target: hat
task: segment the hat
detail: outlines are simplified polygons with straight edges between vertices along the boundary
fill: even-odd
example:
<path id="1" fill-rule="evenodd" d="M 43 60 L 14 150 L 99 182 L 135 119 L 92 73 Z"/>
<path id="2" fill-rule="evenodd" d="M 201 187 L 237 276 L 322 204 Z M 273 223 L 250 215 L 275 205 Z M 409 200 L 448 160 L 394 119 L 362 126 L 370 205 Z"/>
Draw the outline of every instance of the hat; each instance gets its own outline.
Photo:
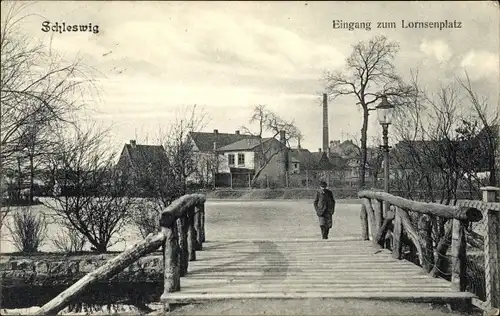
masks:
<path id="1" fill-rule="evenodd" d="M 320 187 L 325 188 L 327 187 L 327 183 L 324 181 L 320 181 Z"/>

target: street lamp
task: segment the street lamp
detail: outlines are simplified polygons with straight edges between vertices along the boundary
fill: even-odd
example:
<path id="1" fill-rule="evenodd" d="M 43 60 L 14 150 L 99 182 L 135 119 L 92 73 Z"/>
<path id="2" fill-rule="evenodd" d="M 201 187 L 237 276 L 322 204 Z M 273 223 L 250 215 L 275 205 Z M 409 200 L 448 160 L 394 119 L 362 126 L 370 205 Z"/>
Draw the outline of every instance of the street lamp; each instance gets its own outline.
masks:
<path id="1" fill-rule="evenodd" d="M 392 121 L 392 114 L 394 106 L 389 103 L 385 95 L 381 97 L 381 103 L 376 107 L 378 119 L 383 129 L 383 144 L 381 147 L 384 151 L 384 191 L 388 193 L 389 191 L 389 150 L 390 148 L 388 144 L 388 128 Z M 384 207 L 386 214 L 388 210 L 387 207 L 387 203 L 385 203 Z"/>

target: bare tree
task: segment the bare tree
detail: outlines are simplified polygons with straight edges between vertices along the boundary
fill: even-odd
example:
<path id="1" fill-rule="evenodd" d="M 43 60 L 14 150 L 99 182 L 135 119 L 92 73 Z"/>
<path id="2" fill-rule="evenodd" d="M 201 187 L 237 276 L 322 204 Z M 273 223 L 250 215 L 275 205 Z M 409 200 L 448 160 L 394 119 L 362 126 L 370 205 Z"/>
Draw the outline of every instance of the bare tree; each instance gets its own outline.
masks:
<path id="1" fill-rule="evenodd" d="M 486 99 L 480 99 L 473 89 L 468 74 L 465 73 L 466 80 L 458 79 L 458 82 L 465 93 L 467 99 L 471 105 L 471 117 L 466 117 L 462 120 L 463 124 L 462 129 L 457 131 L 462 134 L 461 140 L 468 143 L 468 152 L 472 151 L 478 156 L 483 155 L 481 161 L 474 161 L 475 165 L 469 167 L 474 167 L 485 162 L 489 173 L 488 178 L 488 185 L 493 186 L 498 186 L 498 170 L 497 161 L 499 154 L 499 148 L 498 144 L 499 136 L 499 127 L 500 123 L 498 111 L 491 107 Z M 466 159 L 464 163 L 470 163 L 470 159 Z M 471 178 L 475 175 L 472 172 Z"/>
<path id="2" fill-rule="evenodd" d="M 250 183 L 254 185 L 262 172 L 274 157 L 285 152 L 288 146 L 290 148 L 290 140 L 296 139 L 302 136 L 293 121 L 286 121 L 270 110 L 264 105 L 258 105 L 254 107 L 254 111 L 250 121 L 251 124 L 258 124 L 258 132 L 254 133 L 247 127 L 241 127 L 245 134 L 256 136 L 259 140 L 259 144 L 256 153 L 255 161 L 257 162 L 256 171 Z M 279 138 L 282 132 L 285 138 L 284 143 L 279 145 L 275 140 L 281 141 Z M 270 137 L 265 137 L 264 134 L 270 134 Z"/>
<path id="3" fill-rule="evenodd" d="M 387 96 L 392 103 L 403 106 L 404 97 L 412 93 L 411 87 L 404 84 L 401 78 L 396 73 L 393 62 L 399 50 L 399 43 L 390 41 L 384 36 L 377 36 L 366 42 L 360 42 L 353 46 L 353 50 L 350 56 L 346 60 L 346 66 L 344 71 L 326 72 L 324 76 L 327 91 L 330 97 L 334 99 L 340 96 L 354 96 L 358 101 L 356 104 L 361 106 L 363 117 L 361 132 L 361 147 L 360 174 L 359 187 L 365 187 L 365 176 L 367 157 L 367 140 L 368 120 L 370 111 L 374 110 L 373 104 L 383 95 Z M 393 102 L 395 97 L 400 97 L 397 103 Z"/>
<path id="4" fill-rule="evenodd" d="M 187 183 L 189 179 L 198 169 L 198 163 L 195 158 L 195 154 L 193 144 L 187 135 L 191 132 L 195 132 L 201 130 L 207 123 L 207 114 L 202 110 L 198 113 L 196 104 L 189 109 L 183 109 L 180 115 L 177 116 L 176 120 L 170 127 L 167 134 L 160 135 L 160 138 L 165 148 L 169 162 L 175 181 L 178 186 L 180 196 L 184 195 L 187 191 Z"/>
<path id="5" fill-rule="evenodd" d="M 2 3 L 2 15 L 0 33 L 1 68 L 0 89 L 0 101 L 1 105 L 0 118 L 0 171 L 14 163 L 12 154 L 19 152 L 27 154 L 32 163 L 30 165 L 31 193 L 33 193 L 33 180 L 39 157 L 51 148 L 48 143 L 53 131 L 63 125 L 74 121 L 73 115 L 77 110 L 81 109 L 88 98 L 78 97 L 87 92 L 96 92 L 91 75 L 94 70 L 84 65 L 81 59 L 77 58 L 72 61 L 67 61 L 50 48 L 22 32 L 22 23 L 30 16 L 25 14 L 25 9 L 30 4 L 22 4 L 10 1 Z"/>
<path id="6" fill-rule="evenodd" d="M 419 96 L 414 99 L 414 104 L 403 112 L 397 113 L 394 124 L 395 134 L 400 142 L 393 151 L 393 161 L 399 171 L 399 176 L 396 180 L 396 185 L 401 187 L 408 193 L 408 197 L 421 199 L 448 204 L 457 199 L 458 191 L 468 191 L 469 198 L 479 198 L 479 187 L 483 185 L 482 180 L 478 175 L 478 168 L 482 165 L 490 171 L 489 183 L 495 183 L 495 162 L 498 134 L 498 114 L 488 114 L 491 110 L 485 100 L 481 101 L 474 92 L 466 74 L 466 81 L 458 78 L 456 83 L 441 87 L 437 94 L 433 96 L 426 95 L 424 91 L 419 89 Z M 418 85 L 416 79 L 413 84 Z"/>
<path id="7" fill-rule="evenodd" d="M 206 123 L 206 114 L 202 111 L 198 113 L 196 104 L 190 108 L 181 110 L 176 119 L 166 133 L 159 129 L 158 141 L 163 145 L 161 152 L 157 151 L 142 159 L 149 162 L 145 170 L 134 170 L 135 183 L 143 190 L 140 200 L 135 202 L 135 213 L 132 220 L 142 236 L 146 236 L 150 233 L 156 231 L 159 227 L 158 217 L 161 210 L 169 205 L 176 199 L 187 193 L 188 187 L 188 181 L 192 176 L 200 173 L 200 167 L 203 163 L 195 152 L 191 140 L 187 137 L 189 133 L 202 129 Z"/>
<path id="8" fill-rule="evenodd" d="M 114 167 L 114 154 L 106 144 L 105 139 L 106 133 L 93 128 L 85 130 L 76 127 L 73 136 L 61 136 L 58 148 L 57 155 L 50 156 L 47 164 L 52 172 L 51 178 L 46 182 L 54 184 L 54 199 L 44 204 L 54 211 L 65 226 L 69 225 L 85 236 L 97 252 L 105 252 L 109 246 L 113 244 L 111 238 L 121 230 L 130 212 L 133 200 L 127 196 L 128 184 L 127 179 L 119 175 L 119 171 Z"/>

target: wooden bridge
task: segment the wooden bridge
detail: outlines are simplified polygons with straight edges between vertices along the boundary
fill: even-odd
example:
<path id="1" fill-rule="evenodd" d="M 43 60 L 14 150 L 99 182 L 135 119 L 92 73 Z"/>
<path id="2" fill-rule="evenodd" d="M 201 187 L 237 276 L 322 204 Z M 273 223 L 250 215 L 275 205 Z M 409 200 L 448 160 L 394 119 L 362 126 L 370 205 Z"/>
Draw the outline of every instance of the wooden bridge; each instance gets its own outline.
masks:
<path id="1" fill-rule="evenodd" d="M 150 236 L 84 277 L 41 308 L 37 314 L 52 314 L 63 309 L 93 282 L 111 277 L 142 256 L 161 247 L 164 251 L 164 292 L 161 299 L 167 308 L 172 303 L 192 303 L 215 300 L 265 298 L 293 299 L 304 298 L 349 298 L 424 301 L 469 302 L 477 296 L 467 291 L 465 284 L 466 237 L 465 230 L 470 222 L 485 221 L 487 231 L 484 240 L 484 253 L 486 261 L 498 264 L 486 264 L 486 300 L 479 301 L 485 309 L 497 307 L 500 299 L 498 262 L 498 245 L 499 203 L 490 203 L 493 190 L 486 188 L 484 201 L 468 202 L 451 206 L 411 201 L 385 193 L 369 191 L 360 192 L 359 196 L 363 202 L 361 206 L 359 238 L 334 238 L 327 240 L 305 238 L 269 239 L 259 238 L 232 240 L 219 240 L 213 235 L 207 242 L 205 236 L 205 196 L 197 194 L 183 196 L 165 209 L 160 218 L 161 232 Z M 434 243 L 425 237 L 435 228 L 432 219 L 448 220 L 453 223 L 447 227 L 440 242 Z M 440 260 L 439 254 L 445 255 L 449 247 L 451 254 L 451 280 L 438 277 L 444 260 Z M 403 248 L 409 248 L 416 259 L 412 261 L 404 259 Z M 418 228 L 415 227 L 414 215 L 418 215 Z M 433 259 L 437 252 L 438 260 Z"/>

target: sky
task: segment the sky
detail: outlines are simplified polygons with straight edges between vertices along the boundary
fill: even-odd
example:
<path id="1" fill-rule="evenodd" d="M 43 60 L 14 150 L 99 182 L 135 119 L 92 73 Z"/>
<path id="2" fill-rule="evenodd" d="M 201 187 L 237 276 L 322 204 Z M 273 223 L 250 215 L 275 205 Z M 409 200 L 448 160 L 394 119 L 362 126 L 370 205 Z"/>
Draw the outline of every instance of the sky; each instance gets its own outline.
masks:
<path id="1" fill-rule="evenodd" d="M 418 68 L 422 85 L 430 92 L 462 75 L 467 70 L 479 95 L 487 97 L 490 103 L 498 106 L 499 90 L 499 6 L 494 2 L 298 2 L 147 2 L 106 1 L 100 2 L 42 1 L 31 3 L 25 11 L 36 14 L 23 20 L 22 31 L 69 59 L 81 56 L 84 62 L 98 71 L 96 75 L 99 98 L 88 98 L 91 119 L 105 126 L 112 125 L 112 139 L 119 147 L 131 139 L 138 139 L 138 143 L 155 143 L 153 137 L 159 129 L 166 130 L 185 108 L 194 105 L 205 113 L 207 118 L 204 130 L 232 133 L 247 125 L 254 106 L 262 103 L 284 119 L 293 120 L 304 136 L 301 146 L 315 151 L 321 147 L 322 113 L 320 94 L 324 92 L 323 71 L 341 69 L 354 44 L 380 34 L 400 43 L 400 51 L 395 61 L 396 69 L 406 79 L 412 69 Z M 354 98 L 337 98 L 329 103 L 329 140 L 343 140 L 360 136 L 361 114 Z M 91 24 L 99 26 L 99 32 L 62 33 L 42 32 L 43 21 L 73 24 Z M 459 21 L 461 29 L 401 29 L 401 21 Z M 359 22 L 372 21 L 372 30 L 359 29 L 352 31 L 332 28 L 332 20 Z M 370 118 L 369 135 L 374 138 L 380 135 L 380 128 L 373 114 Z M 377 21 L 396 21 L 397 29 L 375 29 Z"/>

